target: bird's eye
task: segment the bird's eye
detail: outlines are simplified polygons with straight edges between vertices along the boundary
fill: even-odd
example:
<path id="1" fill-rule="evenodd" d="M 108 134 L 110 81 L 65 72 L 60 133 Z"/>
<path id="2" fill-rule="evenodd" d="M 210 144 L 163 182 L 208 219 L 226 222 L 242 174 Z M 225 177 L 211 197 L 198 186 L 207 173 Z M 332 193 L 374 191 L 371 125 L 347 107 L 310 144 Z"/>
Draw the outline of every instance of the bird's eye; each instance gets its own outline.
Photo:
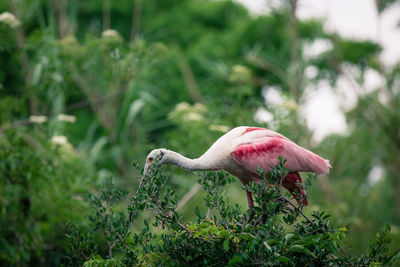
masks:
<path id="1" fill-rule="evenodd" d="M 153 157 L 149 157 L 148 159 L 149 161 L 153 161 Z"/>

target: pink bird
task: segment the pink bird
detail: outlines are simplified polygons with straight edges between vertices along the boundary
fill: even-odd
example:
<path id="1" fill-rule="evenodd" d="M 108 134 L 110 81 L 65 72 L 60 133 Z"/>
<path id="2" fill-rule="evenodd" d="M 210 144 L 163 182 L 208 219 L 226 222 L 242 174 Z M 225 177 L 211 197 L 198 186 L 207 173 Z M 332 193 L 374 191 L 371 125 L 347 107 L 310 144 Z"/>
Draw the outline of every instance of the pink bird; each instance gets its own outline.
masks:
<path id="1" fill-rule="evenodd" d="M 254 127 L 240 126 L 231 130 L 218 139 L 203 155 L 196 159 L 189 159 L 176 152 L 162 148 L 151 151 L 147 157 L 144 169 L 145 176 L 149 168 L 153 163 L 158 162 L 157 166 L 159 167 L 165 164 L 172 164 L 183 168 L 189 171 L 220 170 L 224 170 L 239 178 L 241 182 L 245 185 L 252 181 L 258 183 L 261 181 L 256 170 L 260 167 L 267 172 L 279 162 L 279 155 L 286 159 L 285 167 L 289 169 L 289 174 L 283 179 L 282 184 L 295 198 L 298 203 L 307 207 L 308 203 L 302 187 L 302 180 L 298 172 L 311 172 L 321 175 L 329 173 L 329 168 L 331 168 L 329 161 L 306 149 L 298 145 L 284 136 L 269 129 Z M 250 214 L 249 222 L 254 215 L 253 206 L 254 207 L 252 193 L 246 190 Z"/>

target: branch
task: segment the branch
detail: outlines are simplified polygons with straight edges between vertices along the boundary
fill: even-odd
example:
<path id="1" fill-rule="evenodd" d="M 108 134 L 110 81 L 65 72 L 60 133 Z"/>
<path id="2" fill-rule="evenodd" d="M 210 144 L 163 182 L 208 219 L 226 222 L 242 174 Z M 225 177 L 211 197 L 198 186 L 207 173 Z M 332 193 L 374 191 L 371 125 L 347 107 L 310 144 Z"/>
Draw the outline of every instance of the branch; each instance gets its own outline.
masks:
<path id="1" fill-rule="evenodd" d="M 201 185 L 198 183 L 196 183 L 181 199 L 177 204 L 176 211 L 178 211 L 183 208 L 192 197 L 197 194 L 200 189 L 201 189 Z"/>
<path id="2" fill-rule="evenodd" d="M 290 200 L 285 197 L 286 196 L 281 195 L 281 197 L 284 201 L 285 199 L 285 202 L 292 206 L 294 209 L 298 210 L 301 215 L 310 223 L 314 225 L 315 223 L 304 214 L 301 209 L 298 208 L 300 207 L 296 207 Z"/>

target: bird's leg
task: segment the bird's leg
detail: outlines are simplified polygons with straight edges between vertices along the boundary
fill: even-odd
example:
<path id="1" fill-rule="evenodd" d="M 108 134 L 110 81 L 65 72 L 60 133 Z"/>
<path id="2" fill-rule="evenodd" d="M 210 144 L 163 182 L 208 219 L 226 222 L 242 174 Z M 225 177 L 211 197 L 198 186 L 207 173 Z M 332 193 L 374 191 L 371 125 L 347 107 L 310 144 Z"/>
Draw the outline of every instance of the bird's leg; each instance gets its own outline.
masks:
<path id="1" fill-rule="evenodd" d="M 254 206 L 252 194 L 250 191 L 246 191 L 248 201 L 249 211 L 250 211 L 250 215 L 247 221 L 247 222 L 251 222 L 255 214 L 254 210 L 253 209 Z"/>
<path id="2" fill-rule="evenodd" d="M 308 206 L 308 202 L 302 186 L 302 180 L 298 172 L 292 172 L 287 175 L 282 182 L 282 186 L 288 190 L 294 197 L 296 201 L 299 205 L 306 206 Z"/>
<path id="3" fill-rule="evenodd" d="M 268 216 L 267 217 L 267 213 L 263 213 L 260 218 L 260 224 L 262 225 L 266 224 L 266 220 Z"/>

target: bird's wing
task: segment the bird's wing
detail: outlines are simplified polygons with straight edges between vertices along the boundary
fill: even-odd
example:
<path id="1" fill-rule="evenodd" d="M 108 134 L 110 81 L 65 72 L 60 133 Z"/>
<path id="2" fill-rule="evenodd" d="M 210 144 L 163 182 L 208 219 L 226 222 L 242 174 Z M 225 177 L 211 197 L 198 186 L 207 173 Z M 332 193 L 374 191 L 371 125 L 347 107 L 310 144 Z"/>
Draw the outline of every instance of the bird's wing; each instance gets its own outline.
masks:
<path id="1" fill-rule="evenodd" d="M 328 174 L 330 166 L 329 161 L 324 159 L 312 152 L 300 146 L 283 136 L 265 136 L 256 138 L 250 141 L 248 140 L 244 143 L 239 144 L 232 149 L 231 154 L 235 162 L 249 170 L 249 171 L 256 172 L 257 168 L 260 167 L 266 171 L 270 171 L 271 167 L 275 167 L 276 164 L 279 163 L 279 155 L 286 159 L 285 167 L 289 169 L 290 172 L 314 172 L 318 174 Z"/>

